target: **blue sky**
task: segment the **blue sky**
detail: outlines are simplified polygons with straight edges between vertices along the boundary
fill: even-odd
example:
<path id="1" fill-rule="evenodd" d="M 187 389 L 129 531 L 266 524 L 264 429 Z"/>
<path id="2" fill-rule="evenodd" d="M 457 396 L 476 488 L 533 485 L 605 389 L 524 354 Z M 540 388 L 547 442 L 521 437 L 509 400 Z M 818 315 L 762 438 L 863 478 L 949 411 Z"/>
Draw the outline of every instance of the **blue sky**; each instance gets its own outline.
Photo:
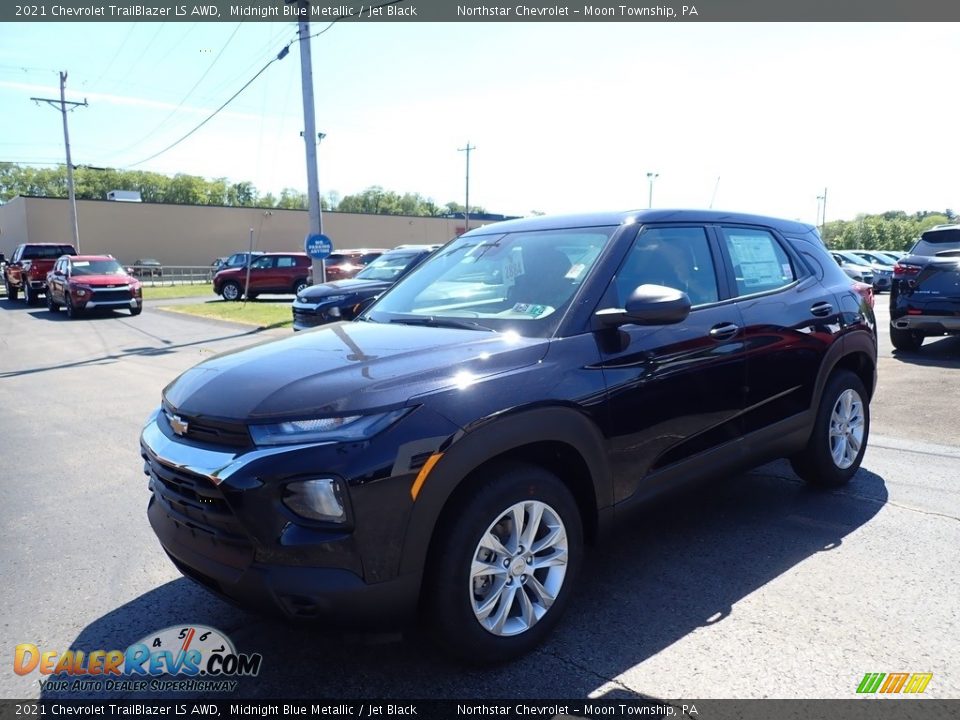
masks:
<path id="1" fill-rule="evenodd" d="M 646 207 L 649 172 L 657 172 L 652 204 L 662 207 L 713 207 L 816 221 L 819 195 L 828 188 L 827 219 L 850 218 L 861 212 L 960 209 L 960 186 L 953 171 L 960 36 L 952 24 L 465 23 L 342 23 L 312 41 L 318 130 L 327 133 L 318 153 L 321 192 L 353 193 L 375 184 L 400 192 L 418 192 L 441 203 L 464 200 L 464 144 L 478 147 L 471 157 L 471 201 L 493 212 L 518 214 Z M 29 101 L 31 96 L 58 97 L 58 70 L 69 71 L 67 98 L 91 103 L 69 114 L 74 163 L 251 180 L 262 193 L 288 187 L 306 190 L 299 56 L 295 43 L 286 59 L 275 63 L 222 113 L 179 146 L 145 163 L 140 162 L 182 136 L 234 93 L 297 33 L 294 23 L 30 23 L 0 24 L 0 159 L 26 163 L 63 162 L 62 124 L 56 109 Z"/>

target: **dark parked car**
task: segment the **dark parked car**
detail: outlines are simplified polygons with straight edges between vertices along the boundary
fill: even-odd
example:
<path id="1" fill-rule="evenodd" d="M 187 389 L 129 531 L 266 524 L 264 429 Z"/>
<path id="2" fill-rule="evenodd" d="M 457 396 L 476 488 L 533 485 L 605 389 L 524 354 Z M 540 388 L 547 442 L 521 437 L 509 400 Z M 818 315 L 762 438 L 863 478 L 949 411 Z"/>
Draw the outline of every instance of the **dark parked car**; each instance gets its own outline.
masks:
<path id="1" fill-rule="evenodd" d="M 162 277 L 163 273 L 163 268 L 161 263 L 155 259 L 137 259 L 133 264 L 131 268 L 131 274 L 137 277 Z"/>
<path id="2" fill-rule="evenodd" d="M 960 334 L 960 225 L 944 225 L 927 230 L 907 255 L 899 260 L 894 268 L 894 279 L 890 297 L 890 335 L 892 344 L 899 350 L 919 350 L 925 337 Z"/>
<path id="3" fill-rule="evenodd" d="M 106 255 L 79 255 L 60 257 L 47 277 L 47 307 L 52 312 L 57 312 L 63 306 L 71 320 L 79 317 L 85 310 L 104 309 L 127 309 L 134 317 L 142 312 L 142 289 L 139 280 L 131 276 L 113 257 Z"/>
<path id="4" fill-rule="evenodd" d="M 244 294 L 251 300 L 264 293 L 281 294 L 296 294 L 308 286 L 307 277 L 311 264 L 310 258 L 304 253 L 265 253 L 253 259 L 249 266 L 249 288 L 247 292 L 243 291 L 248 275 L 247 265 L 223 269 L 216 273 L 213 279 L 213 291 L 229 301 L 240 300 Z"/>
<path id="5" fill-rule="evenodd" d="M 309 286 L 299 293 L 292 307 L 294 331 L 302 330 L 339 320 L 352 320 L 368 302 L 387 289 L 437 249 L 436 245 L 404 246 L 385 253 L 370 263 L 353 278 Z"/>
<path id="6" fill-rule="evenodd" d="M 376 249 L 364 248 L 366 249 L 347 249 L 333 253 L 325 261 L 326 280 L 328 281 L 351 278 L 371 262 L 388 250 L 380 248 Z"/>
<path id="7" fill-rule="evenodd" d="M 529 651 L 551 631 L 578 587 L 585 546 L 639 502 L 690 480 L 717 477 L 779 457 L 789 457 L 797 473 L 814 486 L 835 487 L 847 482 L 860 466 L 869 434 L 869 403 L 877 380 L 874 311 L 828 254 L 814 227 L 796 222 L 712 211 L 647 211 L 522 219 L 478 228 L 451 241 L 385 293 L 359 317 L 208 360 L 172 381 L 142 432 L 141 449 L 151 494 L 147 516 L 161 544 L 183 574 L 243 605 L 336 624 L 352 618 L 370 624 L 419 614 L 447 650 L 471 662 L 499 662 Z"/>

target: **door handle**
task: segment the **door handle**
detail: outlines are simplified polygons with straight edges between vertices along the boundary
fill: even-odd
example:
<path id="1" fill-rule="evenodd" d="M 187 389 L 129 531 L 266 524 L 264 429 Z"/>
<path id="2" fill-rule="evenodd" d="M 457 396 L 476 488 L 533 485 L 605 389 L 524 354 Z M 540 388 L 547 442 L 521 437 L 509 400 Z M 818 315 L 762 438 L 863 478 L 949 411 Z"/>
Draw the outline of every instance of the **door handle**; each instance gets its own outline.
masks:
<path id="1" fill-rule="evenodd" d="M 825 317 L 831 314 L 833 311 L 832 305 L 829 303 L 824 301 L 816 303 L 810 308 L 810 312 L 815 316 L 820 317 Z"/>
<path id="2" fill-rule="evenodd" d="M 727 322 L 719 324 L 713 327 L 709 331 L 709 336 L 715 340 L 726 340 L 731 338 L 739 332 L 740 328 L 735 324 Z"/>

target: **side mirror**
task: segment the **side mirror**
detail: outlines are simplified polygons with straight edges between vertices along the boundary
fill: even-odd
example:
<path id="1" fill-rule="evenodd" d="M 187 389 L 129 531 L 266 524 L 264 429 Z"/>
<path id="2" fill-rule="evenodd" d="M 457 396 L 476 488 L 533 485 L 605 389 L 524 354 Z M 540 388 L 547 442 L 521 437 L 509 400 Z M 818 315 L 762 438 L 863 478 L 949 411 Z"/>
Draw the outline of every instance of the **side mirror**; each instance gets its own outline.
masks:
<path id="1" fill-rule="evenodd" d="M 617 327 L 627 324 L 648 326 L 678 324 L 687 318 L 692 307 L 688 295 L 680 290 L 664 286 L 647 284 L 638 286 L 629 297 L 624 308 L 607 308 L 598 311 L 594 314 L 604 327 Z"/>

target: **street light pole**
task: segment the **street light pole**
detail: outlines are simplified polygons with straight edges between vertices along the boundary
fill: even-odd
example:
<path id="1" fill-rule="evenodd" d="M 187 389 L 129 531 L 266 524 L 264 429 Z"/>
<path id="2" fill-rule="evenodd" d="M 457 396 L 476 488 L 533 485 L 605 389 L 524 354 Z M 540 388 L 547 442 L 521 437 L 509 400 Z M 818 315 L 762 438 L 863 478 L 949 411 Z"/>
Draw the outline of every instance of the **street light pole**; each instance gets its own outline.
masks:
<path id="1" fill-rule="evenodd" d="M 469 188 L 470 172 L 469 168 L 470 152 L 476 149 L 476 147 L 470 145 L 469 140 L 466 147 L 457 150 L 466 152 L 466 181 L 465 204 L 464 216 L 465 220 L 464 233 L 469 232 L 469 212 L 470 208 L 469 203 Z"/>
<path id="2" fill-rule="evenodd" d="M 647 177 L 649 185 L 648 204 L 648 208 L 652 208 L 652 204 L 653 188 L 654 180 L 659 177 L 658 173 L 648 172 Z"/>

